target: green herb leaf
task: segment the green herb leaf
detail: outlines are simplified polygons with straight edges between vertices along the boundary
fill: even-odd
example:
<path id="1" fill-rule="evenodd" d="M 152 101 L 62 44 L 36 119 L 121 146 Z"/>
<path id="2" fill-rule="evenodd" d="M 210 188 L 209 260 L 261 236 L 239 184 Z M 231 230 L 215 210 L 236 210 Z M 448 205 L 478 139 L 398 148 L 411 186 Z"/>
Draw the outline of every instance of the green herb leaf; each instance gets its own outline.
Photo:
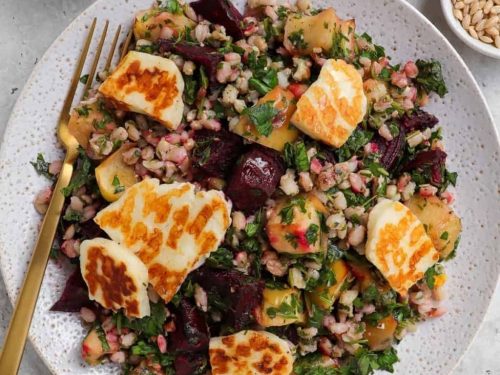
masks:
<path id="1" fill-rule="evenodd" d="M 69 197 L 73 192 L 83 186 L 95 181 L 94 169 L 92 164 L 90 160 L 83 149 L 79 147 L 79 155 L 77 161 L 77 165 L 76 170 L 72 179 L 68 186 L 62 189 L 62 193 L 65 197 Z"/>
<path id="2" fill-rule="evenodd" d="M 254 125 L 259 134 L 266 136 L 266 137 L 270 135 L 273 129 L 272 122 L 273 120 L 279 112 L 274 106 L 274 102 L 267 102 L 262 104 L 258 104 L 250 108 L 245 109 L 244 114 L 247 114 L 250 120 Z"/>
<path id="3" fill-rule="evenodd" d="M 188 76 L 186 76 L 188 75 L 184 76 L 185 87 L 183 96 L 184 98 L 184 102 L 190 105 L 193 105 L 196 99 L 197 91 L 197 82 L 192 75 Z"/>
<path id="4" fill-rule="evenodd" d="M 159 7 L 161 10 L 165 10 L 173 14 L 182 14 L 183 12 L 182 7 L 177 0 L 158 0 L 157 2 Z"/>
<path id="5" fill-rule="evenodd" d="M 86 84 L 88 80 L 89 76 L 89 74 L 84 74 L 86 75 L 82 75 L 79 80 L 82 84 Z"/>
<path id="6" fill-rule="evenodd" d="M 317 242 L 319 235 L 319 226 L 315 224 L 311 224 L 308 228 L 305 235 L 306 237 L 307 242 L 312 245 L 313 245 Z"/>
<path id="7" fill-rule="evenodd" d="M 71 209 L 67 209 L 63 218 L 65 221 L 74 222 L 80 222 L 82 219 L 82 214 L 78 212 Z"/>
<path id="8" fill-rule="evenodd" d="M 292 199 L 291 198 L 290 204 L 286 206 L 281 210 L 279 214 L 281 217 L 281 222 L 288 225 L 292 223 L 294 215 L 293 214 L 293 209 L 294 207 L 298 207 L 302 213 L 306 213 L 305 203 L 305 199 L 302 197 L 296 197 Z"/>
<path id="9" fill-rule="evenodd" d="M 106 338 L 106 334 L 101 326 L 102 325 L 96 324 L 94 328 L 95 328 L 97 334 L 102 347 L 103 351 L 106 351 L 110 350 L 110 347 L 108 342 Z"/>
<path id="10" fill-rule="evenodd" d="M 81 107 L 76 107 L 75 110 L 79 116 L 84 117 L 88 117 L 88 116 L 90 112 L 90 108 L 88 106 L 84 105 Z"/>
<path id="11" fill-rule="evenodd" d="M 434 289 L 435 285 L 435 277 L 441 274 L 440 269 L 441 268 L 439 264 L 436 264 L 431 267 L 425 272 L 424 279 L 427 285 L 430 289 Z"/>
<path id="12" fill-rule="evenodd" d="M 277 308 L 273 307 L 267 308 L 266 312 L 268 316 L 272 319 L 278 316 L 287 319 L 293 319 L 297 318 L 299 314 L 303 313 L 303 307 L 298 295 L 294 293 L 290 297 L 288 301 L 283 301 Z"/>
<path id="13" fill-rule="evenodd" d="M 120 181 L 117 175 L 115 175 L 112 181 L 112 185 L 115 189 L 114 190 L 114 194 L 117 194 L 122 192 L 125 191 L 125 186 L 121 185 Z"/>
<path id="14" fill-rule="evenodd" d="M 36 161 L 30 163 L 35 169 L 38 174 L 43 176 L 49 179 L 49 180 L 53 180 L 54 176 L 53 175 L 49 173 L 49 164 L 51 163 L 46 162 L 42 153 L 38 153 Z"/>
<path id="15" fill-rule="evenodd" d="M 289 168 L 295 169 L 299 172 L 309 171 L 310 166 L 310 162 L 307 153 L 306 147 L 303 141 L 298 141 L 292 144 L 288 143 L 285 144 L 284 152 L 284 156 L 285 162 Z"/>
<path id="16" fill-rule="evenodd" d="M 209 259 L 208 257 L 206 261 L 206 265 L 212 268 L 225 269 L 229 269 L 233 267 L 233 253 L 229 250 L 223 247 L 219 247 L 216 251 L 211 253 Z"/>
<path id="17" fill-rule="evenodd" d="M 448 91 L 443 77 L 441 65 L 437 60 L 432 59 L 430 60 L 417 60 L 416 64 L 419 70 L 418 75 L 416 79 L 417 85 L 427 93 L 436 92 L 440 97 L 444 97 Z"/>
<path id="18" fill-rule="evenodd" d="M 356 154 L 360 150 L 369 142 L 373 139 L 374 133 L 369 130 L 365 130 L 360 127 L 358 127 L 352 134 L 348 139 L 345 144 L 336 151 L 337 156 L 340 162 L 346 161 Z"/>
<path id="19" fill-rule="evenodd" d="M 151 303 L 151 315 L 140 319 L 129 319 L 124 316 L 122 312 L 117 313 L 113 317 L 114 320 L 120 319 L 122 327 L 129 328 L 135 331 L 142 333 L 147 336 L 155 336 L 159 334 L 163 333 L 163 326 L 165 322 L 166 318 L 166 312 L 164 304 L 161 302 L 157 303 Z M 120 318 L 116 317 L 120 314 L 122 315 Z"/>
<path id="20" fill-rule="evenodd" d="M 294 47 L 295 49 L 302 50 L 307 48 L 309 43 L 305 42 L 304 35 L 304 30 L 300 29 L 289 34 L 288 38 L 291 43 Z"/>

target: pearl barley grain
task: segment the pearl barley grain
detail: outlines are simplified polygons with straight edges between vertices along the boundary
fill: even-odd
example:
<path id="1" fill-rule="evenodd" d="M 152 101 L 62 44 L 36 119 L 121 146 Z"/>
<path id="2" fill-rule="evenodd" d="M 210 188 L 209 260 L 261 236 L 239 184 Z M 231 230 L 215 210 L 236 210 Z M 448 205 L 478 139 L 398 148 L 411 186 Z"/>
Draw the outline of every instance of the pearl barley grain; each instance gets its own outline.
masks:
<path id="1" fill-rule="evenodd" d="M 464 29 L 469 33 L 471 37 L 484 43 L 493 45 L 500 49 L 500 0 L 451 0 L 453 5 L 453 15 L 461 24 Z"/>

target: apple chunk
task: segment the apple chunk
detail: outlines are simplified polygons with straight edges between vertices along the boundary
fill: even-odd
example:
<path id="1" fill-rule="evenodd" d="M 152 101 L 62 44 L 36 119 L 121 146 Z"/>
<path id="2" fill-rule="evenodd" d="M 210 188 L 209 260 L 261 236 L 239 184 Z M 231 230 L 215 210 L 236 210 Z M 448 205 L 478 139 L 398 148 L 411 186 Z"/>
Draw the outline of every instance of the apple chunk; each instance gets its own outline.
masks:
<path id="1" fill-rule="evenodd" d="M 291 143 L 295 141 L 299 134 L 298 130 L 290 124 L 290 119 L 296 108 L 294 101 L 294 95 L 289 91 L 277 86 L 258 101 L 257 105 L 261 105 L 267 102 L 274 102 L 274 107 L 280 111 L 277 118 L 273 123 L 273 129 L 270 135 L 266 137 L 258 132 L 247 115 L 242 116 L 239 122 L 232 131 L 245 138 L 265 146 L 281 152 L 287 142 Z"/>

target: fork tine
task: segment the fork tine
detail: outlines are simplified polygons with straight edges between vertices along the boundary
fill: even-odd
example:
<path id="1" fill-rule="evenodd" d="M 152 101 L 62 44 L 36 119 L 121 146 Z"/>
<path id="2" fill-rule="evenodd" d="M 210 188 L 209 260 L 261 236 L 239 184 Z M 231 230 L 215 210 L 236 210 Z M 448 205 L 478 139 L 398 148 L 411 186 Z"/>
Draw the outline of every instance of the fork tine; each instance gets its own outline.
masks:
<path id="1" fill-rule="evenodd" d="M 127 52 L 129 46 L 133 35 L 133 29 L 132 27 L 127 35 L 126 39 L 123 44 L 120 57 L 120 61 L 121 61 Z"/>
<path id="2" fill-rule="evenodd" d="M 104 70 L 107 71 L 108 71 L 111 65 L 113 58 L 116 46 L 120 35 L 121 29 L 121 25 L 119 25 L 116 32 L 114 37 L 113 40 L 105 66 Z"/>
<path id="3" fill-rule="evenodd" d="M 65 99 L 63 107 L 61 114 L 64 118 L 69 118 L 69 115 L 74 97 L 78 84 L 86 59 L 88 52 L 94 33 L 97 20 L 98 19 L 94 18 L 88 32 L 86 40 L 83 48 L 80 55 L 77 63 L 77 67 L 73 75 L 71 82 L 70 88 Z"/>
<path id="4" fill-rule="evenodd" d="M 101 36 L 92 65 L 91 64 L 91 69 L 88 76 L 87 82 L 86 82 L 82 97 L 85 98 L 93 82 L 94 77 L 96 72 L 100 57 L 104 43 L 106 38 L 107 30 L 109 25 L 109 21 L 107 20 L 105 24 L 104 29 L 101 35 Z"/>

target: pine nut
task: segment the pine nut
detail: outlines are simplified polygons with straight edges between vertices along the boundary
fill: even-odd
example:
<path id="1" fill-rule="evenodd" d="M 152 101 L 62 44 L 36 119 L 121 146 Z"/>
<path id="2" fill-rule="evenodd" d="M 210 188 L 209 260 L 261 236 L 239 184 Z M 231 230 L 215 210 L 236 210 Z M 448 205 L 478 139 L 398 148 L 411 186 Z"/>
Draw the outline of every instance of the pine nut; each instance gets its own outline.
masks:
<path id="1" fill-rule="evenodd" d="M 480 36 L 479 39 L 484 42 L 487 43 L 493 43 L 493 39 L 487 36 Z"/>
<path id="2" fill-rule="evenodd" d="M 459 10 L 464 8 L 465 6 L 464 2 L 462 1 L 458 2 L 457 2 L 454 7 L 454 8 Z"/>
<path id="3" fill-rule="evenodd" d="M 490 12 L 490 14 L 494 14 L 492 15 L 499 14 L 500 12 L 500 6 L 498 5 L 494 6 L 493 6 Z"/>
<path id="4" fill-rule="evenodd" d="M 486 3 L 486 0 L 483 0 L 479 1 L 479 9 L 483 9 Z"/>
<path id="5" fill-rule="evenodd" d="M 500 35 L 500 30 L 497 28 L 491 27 L 493 28 L 490 28 L 486 29 L 486 33 L 493 37 L 495 37 L 499 35 Z"/>
<path id="6" fill-rule="evenodd" d="M 499 22 L 500 21 L 500 17 L 499 16 L 495 16 L 490 18 L 486 21 L 485 28 L 488 28 L 496 26 Z"/>
<path id="7" fill-rule="evenodd" d="M 470 14 L 466 14 L 463 19 L 462 22 L 462 26 L 466 29 L 468 29 L 470 25 L 471 21 L 471 17 Z"/>
<path id="8" fill-rule="evenodd" d="M 500 36 L 496 36 L 495 39 L 495 46 L 500 49 Z"/>
<path id="9" fill-rule="evenodd" d="M 471 22 L 472 25 L 474 25 L 478 23 L 479 21 L 483 19 L 483 12 L 482 10 L 478 10 L 472 17 Z"/>
<path id="10" fill-rule="evenodd" d="M 464 0 L 464 4 L 469 5 L 475 0 Z"/>
<path id="11" fill-rule="evenodd" d="M 493 2 L 492 0 L 488 0 L 483 10 L 484 14 L 488 14 L 490 13 L 492 8 L 493 8 Z"/>
<path id="12" fill-rule="evenodd" d="M 454 9 L 453 11 L 455 18 L 456 18 L 460 21 L 464 20 L 463 19 L 463 15 L 461 11 L 457 9 Z"/>
<path id="13" fill-rule="evenodd" d="M 480 2 L 476 1 L 472 3 L 470 7 L 470 14 L 475 14 L 479 9 L 479 3 Z"/>
<path id="14" fill-rule="evenodd" d="M 480 31 L 484 29 L 486 24 L 486 20 L 484 19 L 480 21 L 475 27 L 476 31 Z"/>
<path id="15" fill-rule="evenodd" d="M 471 27 L 469 27 L 468 31 L 471 36 L 475 39 L 479 39 L 476 31 L 472 25 Z"/>

